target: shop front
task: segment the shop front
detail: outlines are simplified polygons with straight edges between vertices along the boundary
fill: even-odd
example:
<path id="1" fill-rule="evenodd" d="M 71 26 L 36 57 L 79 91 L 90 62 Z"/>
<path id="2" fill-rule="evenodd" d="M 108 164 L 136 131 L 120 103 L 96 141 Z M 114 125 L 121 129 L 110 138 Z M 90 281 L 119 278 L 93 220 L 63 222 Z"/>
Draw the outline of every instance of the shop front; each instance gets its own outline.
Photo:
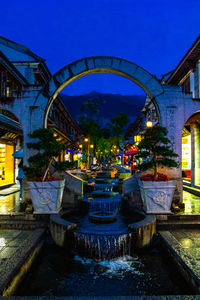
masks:
<path id="1" fill-rule="evenodd" d="M 15 146 L 13 145 L 9 145 L 4 143 L 0 143 L 0 186 L 5 185 L 11 184 L 15 182 L 15 170 L 14 157 L 11 155 L 13 154 L 15 150 Z"/>
<path id="2" fill-rule="evenodd" d="M 191 136 L 189 132 L 188 133 L 188 134 L 182 137 L 182 173 L 184 180 L 189 181 L 190 183 L 191 179 Z"/>
<path id="3" fill-rule="evenodd" d="M 191 116 L 186 123 L 182 132 L 182 173 L 185 184 L 190 184 L 192 188 L 193 187 L 199 189 L 200 189 L 200 114 L 198 111 L 197 113 Z"/>
<path id="4" fill-rule="evenodd" d="M 16 178 L 18 174 L 18 165 L 21 159 L 17 159 L 13 157 L 13 153 L 17 150 L 19 150 L 23 145 L 23 136 L 22 132 L 21 127 L 17 120 L 10 118 L 11 117 L 0 113 L 0 188 L 4 188 L 2 187 L 13 184 L 16 182 Z"/>

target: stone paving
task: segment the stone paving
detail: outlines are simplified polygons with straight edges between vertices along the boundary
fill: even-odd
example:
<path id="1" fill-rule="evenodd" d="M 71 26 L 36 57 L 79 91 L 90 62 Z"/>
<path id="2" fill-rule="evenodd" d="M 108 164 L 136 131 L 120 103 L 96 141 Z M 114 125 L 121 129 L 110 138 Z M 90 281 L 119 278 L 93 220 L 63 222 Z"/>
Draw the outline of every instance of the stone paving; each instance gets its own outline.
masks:
<path id="1" fill-rule="evenodd" d="M 4 295 L 7 296 L 6 292 L 7 288 L 14 289 L 15 287 L 12 282 L 13 280 L 18 281 L 20 276 L 22 276 L 26 273 L 30 265 L 29 258 L 30 256 L 30 262 L 39 250 L 44 241 L 44 237 L 45 229 L 36 229 L 31 231 L 29 230 L 0 230 L 0 295 Z M 23 271 L 22 267 L 26 263 Z"/>
<path id="2" fill-rule="evenodd" d="M 183 192 L 183 202 L 185 205 L 184 211 L 182 212 L 181 213 L 181 214 L 188 215 L 200 215 L 200 197 L 192 194 L 188 192 L 184 191 Z"/>
<path id="3" fill-rule="evenodd" d="M 174 256 L 176 261 L 178 262 L 179 266 L 182 265 L 183 272 L 190 274 L 186 276 L 191 280 L 191 281 L 200 293 L 200 229 L 182 229 L 177 230 L 161 231 L 160 234 L 169 249 Z"/>
<path id="4" fill-rule="evenodd" d="M 20 208 L 19 189 L 19 185 L 15 184 L 7 188 L 0 190 L 0 214 L 7 214 L 14 213 L 18 212 Z"/>
<path id="5" fill-rule="evenodd" d="M 0 195 L 0 214 L 10 214 L 14 213 L 19 212 L 20 208 L 20 205 L 19 192 L 15 192 L 9 195 L 5 196 Z"/>

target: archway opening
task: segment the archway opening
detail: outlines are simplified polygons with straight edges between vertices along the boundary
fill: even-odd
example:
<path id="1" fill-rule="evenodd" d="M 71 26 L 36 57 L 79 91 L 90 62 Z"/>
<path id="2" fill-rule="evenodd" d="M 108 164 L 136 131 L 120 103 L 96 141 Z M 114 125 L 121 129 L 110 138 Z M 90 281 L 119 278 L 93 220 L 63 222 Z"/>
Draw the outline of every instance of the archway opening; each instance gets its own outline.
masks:
<path id="1" fill-rule="evenodd" d="M 56 96 L 62 95 L 61 96 L 73 117 L 78 121 L 84 102 L 101 98 L 105 103 L 99 107 L 100 111 L 97 117 L 100 120 L 97 120 L 99 127 L 103 130 L 107 130 L 106 124 L 109 124 L 111 118 L 115 117 L 121 113 L 127 114 L 129 121 L 129 125 L 135 121 L 138 116 L 142 114 L 140 109 L 144 106 L 146 95 L 144 90 L 131 80 L 131 81 L 123 76 L 120 76 L 106 72 L 107 73 L 91 73 L 90 76 L 82 76 L 64 86 L 64 84 L 60 94 Z M 150 106 L 149 112 L 145 111 L 146 119 L 153 117 L 158 115 L 155 106 L 151 101 L 149 95 L 147 100 Z M 48 114 L 56 120 L 58 116 L 56 105 L 56 101 L 55 99 Z M 134 142 L 133 132 L 130 130 L 125 139 L 126 140 L 132 139 L 131 145 L 133 146 Z M 66 156 L 69 160 L 73 160 L 73 156 L 69 151 Z M 91 141 L 94 146 L 94 153 L 96 153 L 96 141 Z M 66 124 L 66 119 L 62 121 Z M 116 148 L 124 148 L 117 146 Z M 68 126 L 65 124 L 64 128 Z M 105 150 L 109 152 L 111 150 Z M 128 152 L 128 150 L 124 152 Z"/>
<path id="2" fill-rule="evenodd" d="M 160 119 L 160 114 L 158 106 L 156 102 L 156 97 L 163 93 L 163 87 L 155 77 L 139 66 L 131 62 L 127 61 L 123 59 L 111 57 L 90 57 L 88 58 L 82 59 L 71 64 L 66 66 L 55 74 L 52 80 L 48 83 L 48 88 L 50 92 L 50 97 L 46 107 L 46 110 L 44 120 L 44 126 L 47 127 L 47 118 L 51 105 L 58 95 L 68 84 L 81 77 L 92 74 L 99 73 L 109 73 L 122 76 L 137 84 L 138 86 L 142 88 L 154 104 L 156 111 Z"/>
<path id="3" fill-rule="evenodd" d="M 193 187 L 199 188 L 200 190 L 200 112 L 198 111 L 190 117 L 185 124 L 182 133 L 182 170 L 183 180 L 185 184 L 189 184 Z"/>

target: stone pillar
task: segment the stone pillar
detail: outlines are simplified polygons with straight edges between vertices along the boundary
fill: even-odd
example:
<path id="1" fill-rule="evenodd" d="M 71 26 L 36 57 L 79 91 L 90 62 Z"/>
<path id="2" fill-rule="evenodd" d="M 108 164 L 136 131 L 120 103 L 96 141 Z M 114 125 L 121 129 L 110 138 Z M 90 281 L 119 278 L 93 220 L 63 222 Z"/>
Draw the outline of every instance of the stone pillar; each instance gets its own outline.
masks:
<path id="1" fill-rule="evenodd" d="M 166 125 L 165 125 L 168 131 L 168 139 L 170 140 L 171 146 L 174 152 L 178 154 L 179 156 L 176 161 L 181 162 L 181 157 L 182 153 L 182 128 L 180 125 L 180 119 L 179 112 L 176 106 L 175 105 L 173 106 L 167 106 L 166 109 Z M 176 180 L 176 198 L 180 199 L 179 200 L 179 203 L 182 203 L 182 189 L 183 191 L 182 184 L 182 170 L 181 163 L 179 164 L 181 165 L 177 168 L 169 168 L 165 171 L 169 176 L 171 179 Z"/>
<path id="2" fill-rule="evenodd" d="M 200 185 L 200 129 L 198 125 L 197 124 L 193 124 L 191 127 L 191 154 L 192 158 L 191 169 L 191 185 L 194 186 L 196 185 Z"/>
<path id="3" fill-rule="evenodd" d="M 194 72 L 191 72 L 190 75 L 190 92 L 192 93 L 192 97 L 195 98 L 195 91 L 194 76 Z"/>

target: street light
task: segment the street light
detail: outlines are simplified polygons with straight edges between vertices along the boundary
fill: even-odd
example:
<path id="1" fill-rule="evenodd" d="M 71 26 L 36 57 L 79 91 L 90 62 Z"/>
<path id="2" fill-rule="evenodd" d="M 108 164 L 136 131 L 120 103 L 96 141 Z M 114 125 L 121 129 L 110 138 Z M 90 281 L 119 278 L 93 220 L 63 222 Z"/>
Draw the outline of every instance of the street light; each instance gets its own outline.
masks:
<path id="1" fill-rule="evenodd" d="M 152 127 L 153 124 L 151 120 L 148 120 L 146 123 L 146 125 L 148 128 Z"/>
<path id="2" fill-rule="evenodd" d="M 88 156 L 87 163 L 87 169 L 89 169 L 89 138 L 84 138 L 84 142 L 88 143 L 87 150 L 87 158 Z"/>

